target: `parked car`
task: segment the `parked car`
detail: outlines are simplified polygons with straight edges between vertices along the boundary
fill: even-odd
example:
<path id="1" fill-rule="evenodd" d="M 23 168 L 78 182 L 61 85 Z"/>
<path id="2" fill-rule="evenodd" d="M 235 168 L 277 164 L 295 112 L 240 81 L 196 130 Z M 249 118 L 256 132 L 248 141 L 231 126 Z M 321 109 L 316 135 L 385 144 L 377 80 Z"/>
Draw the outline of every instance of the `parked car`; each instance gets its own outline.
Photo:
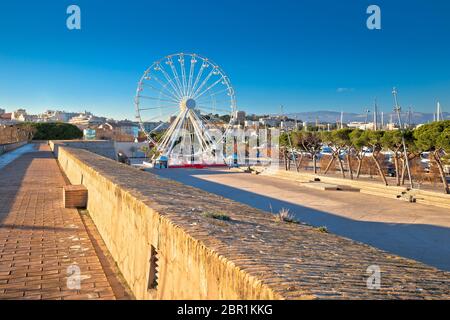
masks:
<path id="1" fill-rule="evenodd" d="M 445 174 L 450 175 L 450 165 L 444 165 L 444 170 Z"/>
<path id="2" fill-rule="evenodd" d="M 394 177 L 396 176 L 396 172 L 395 167 L 392 163 L 388 162 L 387 162 L 386 166 L 387 170 L 387 175 L 390 177 Z"/>
<path id="3" fill-rule="evenodd" d="M 321 152 L 319 152 L 323 155 L 327 155 L 331 156 L 333 153 L 333 152 L 332 148 L 327 146 L 323 146 L 321 149 Z"/>
<path id="4" fill-rule="evenodd" d="M 367 157 L 372 157 L 373 153 L 373 149 L 371 148 L 365 147 L 363 148 L 364 156 Z"/>
<path id="5" fill-rule="evenodd" d="M 430 153 L 431 152 L 422 152 L 420 156 L 420 163 L 422 167 L 426 173 L 429 173 L 431 168 Z"/>

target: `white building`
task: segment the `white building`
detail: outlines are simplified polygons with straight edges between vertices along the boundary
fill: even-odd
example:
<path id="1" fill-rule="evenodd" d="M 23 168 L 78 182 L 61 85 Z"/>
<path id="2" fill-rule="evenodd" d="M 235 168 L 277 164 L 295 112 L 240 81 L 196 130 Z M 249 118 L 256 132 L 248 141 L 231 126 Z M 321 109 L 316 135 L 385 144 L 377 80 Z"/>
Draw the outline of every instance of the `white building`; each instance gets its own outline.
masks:
<path id="1" fill-rule="evenodd" d="M 11 120 L 21 121 L 25 121 L 25 116 L 26 118 L 27 113 L 25 109 L 18 109 L 14 111 L 13 111 L 11 116 Z"/>
<path id="2" fill-rule="evenodd" d="M 286 130 L 290 130 L 297 129 L 298 127 L 296 122 L 295 121 L 291 121 L 287 120 L 289 121 L 281 121 L 280 126 L 280 128 Z"/>
<path id="3" fill-rule="evenodd" d="M 38 121 L 41 122 L 68 122 L 73 118 L 79 115 L 79 113 L 70 112 L 55 110 L 46 110 L 46 111 L 38 116 Z"/>
<path id="4" fill-rule="evenodd" d="M 369 130 L 374 130 L 375 126 L 373 122 L 366 123 L 364 122 L 351 122 L 347 124 L 347 127 L 351 129 Z"/>
<path id="5" fill-rule="evenodd" d="M 101 124 L 105 122 L 106 118 L 101 117 L 97 117 L 88 112 L 86 112 L 78 115 L 70 119 L 68 123 L 73 124 L 79 127 L 85 128 L 89 126 L 96 126 Z"/>
<path id="6" fill-rule="evenodd" d="M 129 135 L 136 137 L 138 136 L 139 129 L 139 125 L 137 123 L 127 120 L 123 120 L 125 121 L 121 121 L 117 122 L 117 128 L 122 134 Z"/>
<path id="7" fill-rule="evenodd" d="M 281 121 L 278 117 L 268 117 L 266 118 L 261 118 L 259 121 L 260 125 L 264 126 L 277 127 L 280 125 Z"/>
<path id="8" fill-rule="evenodd" d="M 244 122 L 244 126 L 247 127 L 259 127 L 259 121 L 247 120 L 245 121 Z"/>

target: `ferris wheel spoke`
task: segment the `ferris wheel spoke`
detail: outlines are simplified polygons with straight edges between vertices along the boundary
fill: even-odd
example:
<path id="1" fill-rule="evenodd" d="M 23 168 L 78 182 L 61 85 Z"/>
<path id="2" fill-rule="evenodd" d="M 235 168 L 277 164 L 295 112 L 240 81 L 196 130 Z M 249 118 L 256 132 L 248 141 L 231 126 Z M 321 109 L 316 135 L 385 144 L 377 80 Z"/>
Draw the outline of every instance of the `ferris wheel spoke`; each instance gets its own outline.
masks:
<path id="1" fill-rule="evenodd" d="M 137 109 L 140 111 L 157 110 L 163 109 L 166 108 L 177 108 L 180 106 L 176 106 L 176 105 L 174 106 L 162 106 L 141 108 Z"/>
<path id="2" fill-rule="evenodd" d="M 177 109 L 176 111 L 172 111 L 160 114 L 153 117 L 149 118 L 143 122 L 151 122 L 161 118 L 168 117 L 172 116 L 179 112 Z"/>
<path id="3" fill-rule="evenodd" d="M 193 94 L 193 96 L 196 96 L 199 91 L 203 88 L 214 73 L 215 72 L 215 68 L 213 67 L 209 74 L 207 76 L 203 81 L 199 87 L 197 88 Z"/>
<path id="4" fill-rule="evenodd" d="M 188 114 L 194 129 L 196 133 L 197 139 L 200 141 L 203 148 L 205 151 L 208 148 L 208 144 L 204 136 L 207 135 L 206 131 L 204 132 L 202 132 L 200 125 L 201 121 L 197 118 L 194 112 L 189 112 L 189 114 Z"/>
<path id="5" fill-rule="evenodd" d="M 217 84 L 221 82 L 223 78 L 223 76 L 221 77 L 206 89 L 202 92 L 201 93 L 196 95 L 195 97 L 194 95 L 194 99 L 197 99 L 202 96 L 217 85 Z"/>
<path id="6" fill-rule="evenodd" d="M 159 90 L 151 85 L 147 83 L 144 83 L 145 86 L 150 88 L 167 98 L 168 100 L 163 99 L 155 98 L 155 100 L 167 101 L 178 102 L 178 101 L 175 97 L 167 95 L 163 91 Z M 147 96 L 138 96 L 141 97 L 149 97 Z"/>
<path id="7" fill-rule="evenodd" d="M 222 109 L 220 108 L 208 107 L 199 105 L 198 107 L 197 105 L 197 109 L 199 109 L 203 111 L 202 109 L 210 110 L 215 111 L 219 111 L 227 113 L 231 113 L 231 110 Z"/>
<path id="8" fill-rule="evenodd" d="M 203 121 L 205 123 L 209 126 L 211 126 L 215 129 L 220 131 L 221 133 L 222 131 L 222 129 L 220 125 L 218 124 L 223 123 L 223 120 L 220 119 L 210 115 L 206 115 L 206 117 L 201 115 L 198 115 Z M 210 119 L 212 119 L 217 122 L 215 123 Z M 209 119 L 205 118 L 207 117 L 211 118 Z"/>
<path id="9" fill-rule="evenodd" d="M 189 96 L 192 96 L 194 91 L 195 90 L 197 85 L 200 80 L 204 70 L 206 68 L 206 64 L 207 63 L 203 62 L 200 69 L 198 75 L 197 73 L 196 79 L 193 85 L 189 94 Z"/>
<path id="10" fill-rule="evenodd" d="M 216 121 L 219 122 L 223 122 L 223 120 L 218 117 L 217 118 L 214 114 L 208 113 L 210 114 L 201 115 L 200 113 L 200 115 L 208 124 L 212 124 L 212 125 L 216 126 L 211 120 L 211 119 Z M 207 116 L 209 119 L 209 120 L 206 118 Z"/>
<path id="11" fill-rule="evenodd" d="M 180 115 L 179 115 L 175 121 L 169 126 L 169 128 L 160 140 L 160 143 L 158 148 L 161 152 L 162 149 L 166 147 L 167 142 L 171 137 L 175 129 L 175 128 L 178 124 L 179 119 Z"/>
<path id="12" fill-rule="evenodd" d="M 183 91 L 185 97 L 187 94 L 187 82 L 186 75 L 185 62 L 184 55 L 180 55 L 179 62 L 180 62 L 180 66 L 182 77 L 182 79 Z"/>
<path id="13" fill-rule="evenodd" d="M 166 122 L 161 122 L 159 125 L 152 130 L 147 133 L 145 133 L 150 143 L 151 141 L 154 145 L 158 145 L 161 140 L 162 140 L 162 136 L 157 142 L 152 136 L 151 138 L 152 133 L 157 132 L 165 123 Z"/>
<path id="14" fill-rule="evenodd" d="M 180 130 L 181 130 L 186 117 L 186 113 L 190 110 L 185 110 L 184 112 L 180 114 L 176 121 L 178 121 L 175 123 L 177 123 L 171 136 L 170 137 L 170 146 L 168 150 L 167 149 L 167 154 L 171 154 L 170 153 L 173 149 L 175 145 L 175 143 L 179 138 Z"/>
<path id="15" fill-rule="evenodd" d="M 179 91 L 175 84 L 173 83 L 173 79 L 171 78 L 170 77 L 167 72 L 166 72 L 161 64 L 159 64 L 159 67 L 164 76 L 169 83 L 175 91 L 177 94 L 178 99 L 182 99 L 182 96 Z"/>
<path id="16" fill-rule="evenodd" d="M 169 139 L 173 132 L 173 131 L 177 124 L 180 118 L 181 114 L 179 114 L 175 120 L 175 121 L 172 122 L 169 127 L 163 135 L 157 142 L 159 152 L 160 150 L 161 152 L 160 148 L 165 145 L 167 139 Z M 172 113 L 171 117 L 173 115 Z"/>
<path id="17" fill-rule="evenodd" d="M 210 146 L 210 144 L 213 144 L 214 148 L 216 146 L 215 143 L 216 143 L 214 139 L 211 136 L 209 132 L 209 129 L 207 128 L 206 127 L 201 119 L 193 112 L 193 118 L 197 120 L 197 124 L 199 127 L 201 132 L 205 135 L 209 142 L 208 144 L 207 142 L 207 148 L 211 147 Z M 209 122 L 207 121 L 205 122 L 209 124 Z"/>
<path id="18" fill-rule="evenodd" d="M 181 96 L 185 96 L 184 95 L 181 83 L 179 77 L 178 73 L 174 65 L 172 58 L 168 58 L 168 61 L 165 63 L 168 63 L 172 71 L 172 75 L 173 74 Z"/>
<path id="19" fill-rule="evenodd" d="M 170 125 L 168 129 L 161 139 L 160 140 L 160 146 L 163 147 L 168 139 L 169 139 L 175 128 L 179 119 L 179 115 Z"/>
<path id="20" fill-rule="evenodd" d="M 214 97 L 223 93 L 228 92 L 229 92 L 229 88 L 228 87 L 222 90 L 219 90 L 215 92 L 210 94 L 209 97 Z M 201 99 L 203 95 L 204 94 L 202 94 L 198 95 L 195 99 L 197 100 L 201 100 Z M 207 96 L 206 97 L 207 99 Z"/>
<path id="21" fill-rule="evenodd" d="M 161 107 L 168 107 L 175 106 L 175 105 L 179 107 L 179 103 L 178 102 L 176 103 L 172 101 L 163 101 L 159 99 L 149 99 L 148 106 L 147 103 L 146 99 L 142 99 L 139 104 L 142 108 L 151 108 L 160 106 Z"/>
<path id="22" fill-rule="evenodd" d="M 150 100 L 163 101 L 173 103 L 178 103 L 178 101 L 177 100 L 169 99 L 171 100 L 167 99 L 164 99 L 153 97 L 148 96 L 144 95 L 138 95 L 138 98 L 141 98 Z"/>
<path id="23" fill-rule="evenodd" d="M 204 96 L 201 100 L 197 100 L 195 101 L 199 104 L 197 105 L 208 107 L 221 107 L 228 108 L 229 106 L 230 101 L 227 99 L 215 100 L 215 98 L 214 96 L 210 96 L 210 97 Z"/>
<path id="24" fill-rule="evenodd" d="M 192 85 L 193 77 L 195 69 L 195 65 L 197 61 L 195 55 L 193 55 L 192 57 L 191 55 L 190 64 L 189 78 L 188 82 L 187 93 L 189 96 Z"/>
<path id="25" fill-rule="evenodd" d="M 164 89 L 171 95 L 173 99 L 178 100 L 177 94 L 168 88 L 167 85 L 170 83 L 163 83 L 158 77 L 154 76 L 153 77 L 161 86 Z"/>
<path id="26" fill-rule="evenodd" d="M 161 122 L 160 124 L 150 131 L 148 133 L 149 135 L 155 132 L 161 128 L 165 123 L 166 122 Z"/>

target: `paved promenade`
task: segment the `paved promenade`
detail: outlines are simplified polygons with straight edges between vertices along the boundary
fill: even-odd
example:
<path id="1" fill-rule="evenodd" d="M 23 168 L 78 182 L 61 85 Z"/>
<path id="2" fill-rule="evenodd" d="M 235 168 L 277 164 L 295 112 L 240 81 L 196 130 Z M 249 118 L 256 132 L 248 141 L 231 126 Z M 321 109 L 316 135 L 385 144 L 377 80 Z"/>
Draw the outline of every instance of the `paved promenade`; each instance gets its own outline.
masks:
<path id="1" fill-rule="evenodd" d="M 263 210 L 276 213 L 283 208 L 289 209 L 299 220 L 317 227 L 324 226 L 332 233 L 356 240 L 401 256 L 413 259 L 450 272 L 450 215 L 447 209 L 368 195 L 354 192 L 326 191 L 315 190 L 301 186 L 297 183 L 272 177 L 233 172 L 228 170 L 192 170 L 172 169 L 170 170 L 153 170 L 152 172 L 162 176 L 176 180 L 251 206 Z"/>
<path id="2" fill-rule="evenodd" d="M 56 161 L 47 145 L 36 144 L 34 149 L 27 146 L 29 150 L 0 170 L 0 299 L 113 299 L 126 297 L 125 291 L 118 281 L 114 272 L 108 265 L 102 242 L 88 216 L 81 217 L 77 210 L 63 208 L 62 195 L 62 188 L 66 183 Z"/>

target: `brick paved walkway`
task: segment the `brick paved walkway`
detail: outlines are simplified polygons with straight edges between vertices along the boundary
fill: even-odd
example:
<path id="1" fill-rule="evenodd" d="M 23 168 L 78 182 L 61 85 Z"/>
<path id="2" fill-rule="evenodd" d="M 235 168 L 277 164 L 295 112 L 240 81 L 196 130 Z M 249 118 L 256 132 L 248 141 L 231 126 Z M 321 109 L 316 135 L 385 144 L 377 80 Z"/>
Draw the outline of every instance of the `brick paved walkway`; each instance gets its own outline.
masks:
<path id="1" fill-rule="evenodd" d="M 36 145 L 36 151 L 22 155 L 12 163 L 0 170 L 0 299 L 108 299 L 123 298 L 123 292 L 117 290 L 118 284 L 111 270 L 100 263 L 96 250 L 104 249 L 94 227 L 88 221 L 89 230 L 87 230 L 82 219 L 76 209 L 63 209 L 62 196 L 62 187 L 67 183 L 47 145 Z M 76 282 L 68 286 L 68 272 L 76 272 L 78 266 L 80 273 L 81 285 L 80 290 L 72 289 Z M 106 260 L 101 253 L 101 261 Z"/>

